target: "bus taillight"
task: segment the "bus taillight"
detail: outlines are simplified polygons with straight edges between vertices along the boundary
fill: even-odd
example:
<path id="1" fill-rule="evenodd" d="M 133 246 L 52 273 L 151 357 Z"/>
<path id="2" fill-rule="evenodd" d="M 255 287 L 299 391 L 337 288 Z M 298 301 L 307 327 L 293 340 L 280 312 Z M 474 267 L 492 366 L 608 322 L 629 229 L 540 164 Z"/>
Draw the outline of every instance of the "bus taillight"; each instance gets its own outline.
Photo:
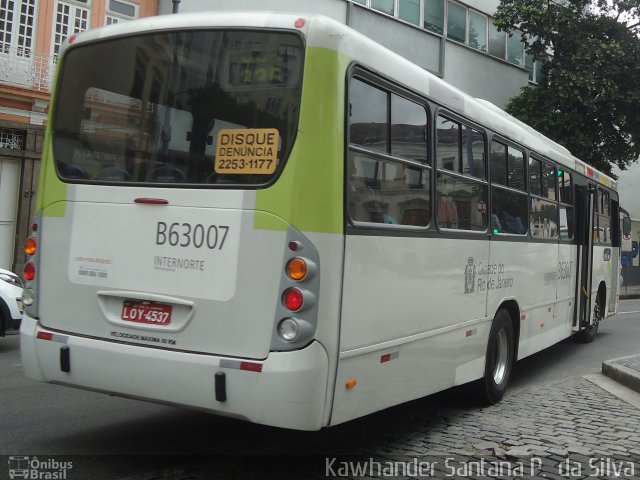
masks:
<path id="1" fill-rule="evenodd" d="M 24 253 L 30 256 L 34 255 L 36 253 L 37 249 L 37 242 L 35 237 L 28 237 L 25 242 L 24 247 Z"/>
<path id="2" fill-rule="evenodd" d="M 295 288 L 291 288 L 286 290 L 283 296 L 283 302 L 286 308 L 294 312 L 299 310 L 303 307 L 304 303 L 304 296 L 301 290 Z"/>
<path id="3" fill-rule="evenodd" d="M 32 281 L 35 277 L 36 270 L 35 268 L 35 264 L 31 262 L 27 262 L 24 267 L 23 274 L 24 279 L 28 281 Z"/>
<path id="4" fill-rule="evenodd" d="M 316 264 L 307 258 L 299 257 L 294 257 L 288 261 L 285 269 L 288 277 L 292 280 L 299 282 L 312 278 L 317 270 Z"/>

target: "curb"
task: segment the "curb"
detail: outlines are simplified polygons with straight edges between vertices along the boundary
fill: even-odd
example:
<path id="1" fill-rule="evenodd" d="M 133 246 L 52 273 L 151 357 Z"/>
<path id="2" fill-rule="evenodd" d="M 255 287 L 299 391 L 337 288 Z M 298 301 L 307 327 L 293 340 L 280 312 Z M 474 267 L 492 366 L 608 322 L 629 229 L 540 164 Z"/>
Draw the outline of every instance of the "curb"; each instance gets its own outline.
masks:
<path id="1" fill-rule="evenodd" d="M 622 294 L 619 296 L 620 300 L 621 300 L 640 299 L 640 294 L 626 294 L 622 295 Z"/>
<path id="2" fill-rule="evenodd" d="M 624 357 L 603 362 L 602 367 L 602 373 L 606 376 L 637 392 L 640 392 L 640 372 L 632 368 L 631 368 L 619 363 L 632 358 L 636 358 L 639 356 L 632 356 L 630 357 Z"/>

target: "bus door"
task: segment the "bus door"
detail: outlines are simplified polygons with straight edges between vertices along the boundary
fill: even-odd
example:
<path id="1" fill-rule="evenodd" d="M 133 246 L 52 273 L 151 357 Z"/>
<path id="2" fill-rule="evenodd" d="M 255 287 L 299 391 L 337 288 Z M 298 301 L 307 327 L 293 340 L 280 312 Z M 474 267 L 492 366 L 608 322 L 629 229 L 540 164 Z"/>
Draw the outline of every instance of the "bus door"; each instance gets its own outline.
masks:
<path id="1" fill-rule="evenodd" d="M 576 186 L 576 227 L 577 249 L 577 273 L 576 306 L 573 324 L 573 330 L 578 331 L 590 325 L 591 319 L 591 291 L 594 237 L 593 239 L 593 225 L 596 189 L 593 184 Z"/>
<path id="2" fill-rule="evenodd" d="M 611 292 L 609 296 L 609 301 L 607 308 L 609 313 L 613 313 L 617 312 L 620 289 L 620 272 L 621 258 L 620 258 L 622 229 L 621 220 L 621 209 L 618 200 L 612 197 L 611 200 L 611 208 L 610 212 L 611 218 L 611 259 L 610 278 Z"/>

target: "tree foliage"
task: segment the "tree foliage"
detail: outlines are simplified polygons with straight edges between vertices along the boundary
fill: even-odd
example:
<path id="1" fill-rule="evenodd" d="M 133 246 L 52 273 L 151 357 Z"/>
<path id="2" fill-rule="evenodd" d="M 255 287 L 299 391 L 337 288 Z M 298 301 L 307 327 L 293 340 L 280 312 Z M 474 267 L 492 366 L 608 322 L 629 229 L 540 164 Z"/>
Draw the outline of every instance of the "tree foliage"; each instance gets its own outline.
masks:
<path id="1" fill-rule="evenodd" d="M 640 4 L 639 0 L 501 0 L 494 20 L 499 28 L 511 34 L 521 34 L 534 58 L 547 60 L 543 68 L 543 81 L 535 88 L 525 87 L 507 106 L 507 111 L 567 148 L 577 157 L 609 174 L 614 163 L 622 169 L 640 157 Z"/>

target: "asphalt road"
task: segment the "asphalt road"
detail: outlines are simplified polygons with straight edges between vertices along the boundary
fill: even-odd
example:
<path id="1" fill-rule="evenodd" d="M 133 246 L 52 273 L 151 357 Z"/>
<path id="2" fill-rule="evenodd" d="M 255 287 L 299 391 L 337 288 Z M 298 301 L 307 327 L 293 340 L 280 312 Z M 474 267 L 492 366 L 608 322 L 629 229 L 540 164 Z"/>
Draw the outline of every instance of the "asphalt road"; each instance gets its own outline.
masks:
<path id="1" fill-rule="evenodd" d="M 116 455 L 147 455 L 274 454 L 328 452 L 337 455 L 350 453 L 344 439 L 351 438 L 356 443 L 365 440 L 371 431 L 382 431 L 430 410 L 454 406 L 454 414 L 464 425 L 464 418 L 477 410 L 477 406 L 461 398 L 459 390 L 452 390 L 400 406 L 321 432 L 294 432 L 251 424 L 201 413 L 29 381 L 23 378 L 19 354 L 19 339 L 16 334 L 0 339 L 0 455 Z M 620 303 L 620 314 L 604 322 L 595 343 L 584 345 L 566 341 L 517 363 L 512 380 L 512 386 L 507 394 L 515 397 L 521 392 L 531 391 L 532 387 L 556 384 L 599 371 L 603 360 L 640 353 L 640 300 L 627 300 Z M 137 471 L 145 471 L 144 458 L 124 457 L 129 459 L 114 463 L 126 469 L 135 464 Z M 163 462 L 161 458 L 154 457 L 154 467 Z M 120 478 L 116 472 L 111 478 Z M 143 474 L 139 478 L 148 478 Z"/>

